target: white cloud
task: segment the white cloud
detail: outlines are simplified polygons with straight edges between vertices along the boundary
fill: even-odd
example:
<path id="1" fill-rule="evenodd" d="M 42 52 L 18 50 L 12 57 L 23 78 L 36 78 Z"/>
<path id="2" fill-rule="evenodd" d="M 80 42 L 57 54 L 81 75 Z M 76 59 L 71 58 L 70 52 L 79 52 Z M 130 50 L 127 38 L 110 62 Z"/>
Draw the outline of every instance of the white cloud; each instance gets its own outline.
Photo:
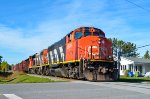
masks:
<path id="1" fill-rule="evenodd" d="M 37 33 L 37 36 L 32 37 L 28 38 L 24 38 L 23 35 L 23 34 L 27 32 L 28 31 L 24 32 L 20 29 L 15 29 L 2 25 L 1 24 L 0 31 L 0 44 L 4 46 L 13 50 L 15 50 L 21 52 L 28 51 L 30 52 L 34 52 L 40 50 L 40 48 L 44 47 L 44 45 L 42 44 L 44 40 L 39 39 L 40 34 L 39 36 Z"/>

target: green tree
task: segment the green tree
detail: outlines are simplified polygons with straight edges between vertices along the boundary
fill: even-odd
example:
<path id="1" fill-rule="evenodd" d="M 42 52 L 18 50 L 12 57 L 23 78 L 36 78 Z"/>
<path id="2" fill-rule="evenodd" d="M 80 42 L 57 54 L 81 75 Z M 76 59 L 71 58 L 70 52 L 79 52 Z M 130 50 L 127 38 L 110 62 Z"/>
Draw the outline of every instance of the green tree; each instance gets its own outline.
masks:
<path id="1" fill-rule="evenodd" d="M 117 47 L 118 49 L 117 44 L 118 40 L 115 38 L 111 39 L 111 38 L 108 39 L 112 42 L 113 54 L 116 55 L 117 55 Z"/>
<path id="2" fill-rule="evenodd" d="M 136 57 L 140 54 L 138 53 L 137 52 L 136 44 L 130 42 L 126 42 L 122 40 L 118 40 L 117 38 L 113 38 L 113 39 L 110 38 L 109 40 L 112 42 L 113 52 L 114 55 L 117 55 L 117 49 L 121 49 L 121 52 L 123 56 L 130 57 Z"/>
<path id="3" fill-rule="evenodd" d="M 130 42 L 126 42 L 123 47 L 123 49 L 122 54 L 128 57 L 138 57 L 139 56 L 139 52 L 138 54 L 137 51 L 136 44 Z"/>
<path id="4" fill-rule="evenodd" d="M 9 64 L 5 61 L 4 60 L 1 64 L 1 70 L 4 72 L 8 70 L 8 68 Z"/>
<path id="5" fill-rule="evenodd" d="M 0 65 L 2 61 L 2 58 L 4 57 L 0 56 Z"/>
<path id="6" fill-rule="evenodd" d="M 144 55 L 145 60 L 146 59 L 150 59 L 149 51 L 147 50 Z"/>

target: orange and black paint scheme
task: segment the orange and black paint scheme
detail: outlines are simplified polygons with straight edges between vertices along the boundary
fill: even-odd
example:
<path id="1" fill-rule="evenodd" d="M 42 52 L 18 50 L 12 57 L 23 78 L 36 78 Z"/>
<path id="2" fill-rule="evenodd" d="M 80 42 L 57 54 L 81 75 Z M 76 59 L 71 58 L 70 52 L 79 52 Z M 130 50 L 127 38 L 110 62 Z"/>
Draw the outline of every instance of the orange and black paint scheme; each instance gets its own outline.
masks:
<path id="1" fill-rule="evenodd" d="M 117 80 L 118 74 L 117 68 L 116 67 L 116 63 L 113 59 L 112 44 L 105 36 L 105 33 L 100 29 L 92 27 L 81 27 L 72 31 L 59 41 L 50 46 L 46 49 L 45 49 L 39 54 L 36 53 L 35 55 L 29 57 L 29 58 L 26 62 L 28 66 L 23 66 L 25 67 L 29 67 L 28 72 L 33 73 L 48 75 L 52 75 L 55 76 L 72 78 L 79 79 L 85 79 L 95 81 L 110 81 Z"/>

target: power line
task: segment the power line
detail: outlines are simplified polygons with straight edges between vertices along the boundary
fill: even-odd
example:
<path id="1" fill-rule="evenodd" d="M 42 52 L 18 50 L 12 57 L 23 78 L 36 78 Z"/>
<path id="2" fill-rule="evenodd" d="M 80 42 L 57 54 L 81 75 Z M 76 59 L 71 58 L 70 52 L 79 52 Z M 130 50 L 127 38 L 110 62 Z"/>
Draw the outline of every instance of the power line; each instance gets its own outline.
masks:
<path id="1" fill-rule="evenodd" d="M 148 12 L 150 12 L 150 10 L 143 7 L 131 1 L 127 0 L 124 0 L 142 9 Z"/>
<path id="2" fill-rule="evenodd" d="M 148 44 L 143 46 L 137 47 L 137 49 L 145 47 L 150 46 L 150 44 Z"/>
<path id="3" fill-rule="evenodd" d="M 137 7 L 138 7 L 148 12 L 150 12 L 150 10 L 143 7 L 131 1 L 127 0 L 124 0 L 136 6 Z M 137 47 L 137 49 L 145 47 L 150 46 L 150 44 L 146 44 L 148 45 L 145 45 Z"/>

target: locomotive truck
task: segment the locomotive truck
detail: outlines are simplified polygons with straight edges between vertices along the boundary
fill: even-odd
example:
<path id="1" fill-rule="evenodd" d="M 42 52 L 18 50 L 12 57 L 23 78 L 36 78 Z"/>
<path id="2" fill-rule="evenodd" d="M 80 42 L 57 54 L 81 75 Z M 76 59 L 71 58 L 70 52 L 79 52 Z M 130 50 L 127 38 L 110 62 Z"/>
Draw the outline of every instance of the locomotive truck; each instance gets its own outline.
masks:
<path id="1" fill-rule="evenodd" d="M 40 53 L 36 53 L 28 58 L 15 66 L 14 65 L 14 70 L 27 71 L 25 72 L 32 73 L 42 75 L 47 75 L 63 77 L 78 79 L 84 79 L 92 81 L 113 81 L 118 79 L 118 72 L 116 63 L 113 59 L 112 43 L 105 37 L 105 33 L 100 29 L 92 27 L 81 27 L 72 31 L 59 41 L 53 44 L 47 48 L 42 50 Z"/>

